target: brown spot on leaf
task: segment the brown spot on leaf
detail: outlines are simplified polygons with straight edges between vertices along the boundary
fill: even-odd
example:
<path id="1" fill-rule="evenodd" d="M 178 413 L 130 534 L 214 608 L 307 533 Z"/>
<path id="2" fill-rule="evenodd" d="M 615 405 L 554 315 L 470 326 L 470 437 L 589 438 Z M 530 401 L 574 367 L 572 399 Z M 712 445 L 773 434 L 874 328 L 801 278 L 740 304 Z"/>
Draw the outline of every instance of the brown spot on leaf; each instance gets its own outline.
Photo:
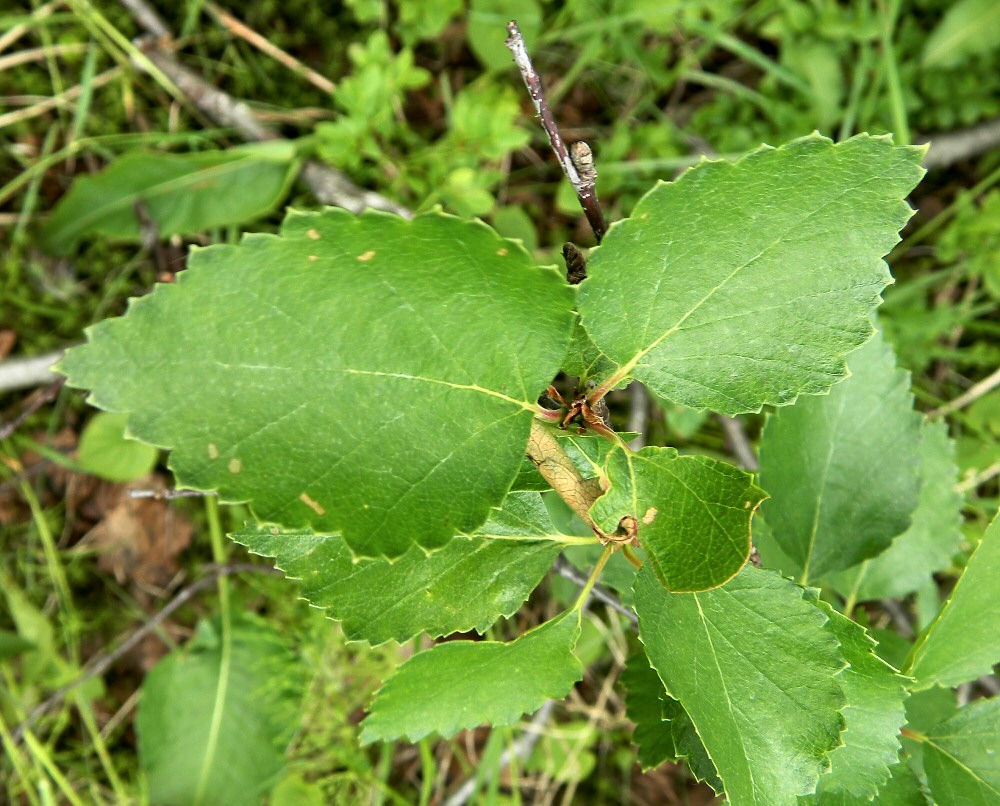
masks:
<path id="1" fill-rule="evenodd" d="M 303 492 L 298 498 L 320 516 L 326 514 L 326 510 L 317 502 L 310 497 L 307 493 Z"/>
<path id="2" fill-rule="evenodd" d="M 314 228 L 312 228 L 307 231 L 307 236 L 313 240 L 317 240 L 321 238 L 320 232 Z"/>
<path id="3" fill-rule="evenodd" d="M 508 249 L 501 247 L 501 248 L 497 250 L 496 254 L 499 256 L 505 256 L 509 253 Z"/>
<path id="4" fill-rule="evenodd" d="M 242 461 L 239 459 L 234 457 L 229 461 L 228 465 L 228 469 L 231 473 L 235 474 L 239 474 L 242 470 Z"/>
<path id="5" fill-rule="evenodd" d="M 642 519 L 642 522 L 647 525 L 652 523 L 655 519 L 658 513 L 657 509 L 651 506 L 645 513 Z"/>
<path id="6" fill-rule="evenodd" d="M 309 254 L 308 259 L 310 262 L 314 262 L 318 260 L 318 256 L 314 255 L 310 255 Z"/>
<path id="7" fill-rule="evenodd" d="M 368 250 L 357 257 L 358 262 L 367 262 L 371 260 L 376 254 L 376 250 Z"/>
<path id="8" fill-rule="evenodd" d="M 207 447 L 208 455 L 211 460 L 215 460 L 219 458 L 219 451 L 217 447 L 214 443 L 209 443 Z"/>

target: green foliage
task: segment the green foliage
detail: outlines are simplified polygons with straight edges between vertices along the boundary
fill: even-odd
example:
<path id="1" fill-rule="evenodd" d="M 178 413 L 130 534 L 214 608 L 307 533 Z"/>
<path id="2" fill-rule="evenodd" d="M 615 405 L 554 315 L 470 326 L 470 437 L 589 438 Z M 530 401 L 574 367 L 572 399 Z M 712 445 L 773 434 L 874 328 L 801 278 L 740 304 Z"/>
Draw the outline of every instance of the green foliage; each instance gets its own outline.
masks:
<path id="1" fill-rule="evenodd" d="M 1000 761 L 996 750 L 1000 745 L 1000 699 L 994 698 L 970 704 L 953 717 L 930 730 L 924 740 L 924 766 L 929 783 L 940 806 L 990 805 L 1000 801 Z"/>
<path id="2" fill-rule="evenodd" d="M 440 549 L 455 533 L 475 531 L 506 494 L 521 463 L 537 396 L 559 368 L 571 324 L 571 294 L 553 270 L 536 268 L 525 251 L 482 225 L 432 213 L 407 221 L 383 214 L 354 215 L 332 208 L 324 213 L 290 213 L 280 236 L 250 235 L 238 246 L 217 246 L 195 252 L 180 282 L 132 304 L 129 316 L 93 327 L 88 345 L 71 352 L 61 365 L 74 384 L 92 387 L 92 402 L 113 411 L 132 411 L 131 430 L 145 441 L 172 449 L 171 466 L 181 483 L 196 489 L 218 489 L 225 500 L 250 501 L 259 520 L 340 532 L 356 554 L 397 558 L 415 545 Z M 119 366 L 158 366 L 160 377 L 154 385 L 144 373 L 121 377 Z M 169 404 L 179 395 L 199 406 L 181 411 Z M 211 316 L 201 311 L 206 299 L 218 304 Z M 288 463 L 277 475 L 274 458 Z"/>
<path id="3" fill-rule="evenodd" d="M 512 724 L 523 714 L 537 710 L 548 699 L 564 697 L 584 672 L 572 651 L 581 632 L 578 614 L 568 613 L 527 632 L 512 642 L 446 642 L 411 658 L 380 689 L 362 726 L 361 741 L 368 742 L 403 737 L 415 741 L 434 732 L 447 738 L 464 728 L 471 728 L 485 722 L 497 725 Z"/>
<path id="4" fill-rule="evenodd" d="M 845 725 L 842 744 L 830 754 L 831 771 L 820 779 L 816 792 L 816 801 L 823 803 L 829 794 L 843 793 L 868 800 L 880 793 L 882 785 L 890 775 L 890 766 L 896 762 L 900 748 L 899 731 L 904 722 L 905 679 L 874 653 L 875 643 L 861 626 L 829 607 L 823 606 L 829 618 L 827 626 L 836 637 L 844 659 L 849 665 L 837 675 L 847 701 L 844 711 Z"/>
<path id="5" fill-rule="evenodd" d="M 1000 44 L 1000 8 L 990 0 L 958 0 L 946 13 L 925 44 L 923 56 L 924 67 L 951 67 L 963 63 L 971 55 L 996 49 Z"/>
<path id="6" fill-rule="evenodd" d="M 277 781 L 285 765 L 284 751 L 298 725 L 303 686 L 302 669 L 281 637 L 264 621 L 242 613 L 227 628 L 213 622 L 201 621 L 195 638 L 184 648 L 164 658 L 146 677 L 136 723 L 141 761 L 148 783 L 151 803 L 202 803 L 255 804 Z"/>
<path id="7" fill-rule="evenodd" d="M 667 695 L 657 673 L 650 665 L 645 651 L 631 657 L 622 676 L 622 680 L 626 693 L 627 716 L 634 724 L 633 741 L 637 747 L 638 761 L 644 770 L 656 768 L 666 761 L 679 757 L 669 724 L 664 722 L 663 711 Z"/>
<path id="8" fill-rule="evenodd" d="M 869 317 L 890 277 L 881 257 L 898 241 L 897 233 L 912 213 L 902 198 L 921 177 L 920 150 L 894 147 L 887 140 L 863 136 L 835 145 L 821 137 L 807 137 L 779 149 L 763 148 L 734 163 L 704 162 L 672 183 L 660 183 L 637 205 L 631 218 L 614 224 L 602 244 L 588 259 L 588 278 L 580 286 L 581 323 L 597 347 L 627 375 L 646 383 L 653 391 L 674 402 L 731 415 L 759 410 L 763 404 L 788 405 L 799 395 L 822 393 L 845 374 L 844 357 L 870 336 Z"/>
<path id="9" fill-rule="evenodd" d="M 468 28 L 467 33 L 469 44 L 480 62 L 488 69 L 509 69 L 511 65 L 510 53 L 504 45 L 504 34 L 505 26 L 509 20 L 516 19 L 529 47 L 535 43 L 542 27 L 542 10 L 537 0 L 470 0 L 470 5 L 467 24 Z"/>
<path id="10" fill-rule="evenodd" d="M 664 587 L 674 592 L 704 590 L 719 586 L 735 575 L 746 561 L 750 551 L 750 519 L 765 494 L 752 483 L 752 476 L 729 465 L 701 456 L 679 456 L 675 449 L 648 447 L 636 454 L 618 449 L 607 459 L 606 470 L 609 487 L 591 510 L 596 521 L 608 532 L 614 532 L 624 518 L 634 517 L 649 564 Z"/>
<path id="11" fill-rule="evenodd" d="M 846 666 L 833 632 L 825 628 L 826 617 L 800 588 L 770 572 L 747 568 L 720 589 L 694 594 L 668 594 L 648 570 L 636 575 L 635 599 L 641 639 L 650 660 L 670 694 L 683 705 L 716 768 L 731 802 L 744 804 L 793 802 L 796 796 L 813 792 L 821 773 L 829 767 L 828 753 L 838 746 L 844 725 L 845 694 L 837 676 Z"/>
<path id="12" fill-rule="evenodd" d="M 354 43 L 348 47 L 348 54 L 353 65 L 353 72 L 339 83 L 333 100 L 342 114 L 337 121 L 317 124 L 318 152 L 322 158 L 343 169 L 356 171 L 366 164 L 384 165 L 388 159 L 387 150 L 406 137 L 406 131 L 398 122 L 398 113 L 407 91 L 424 86 L 430 79 L 430 74 L 424 69 L 415 65 L 412 49 L 406 47 L 394 54 L 386 32 L 375 30 L 364 44 Z"/>
<path id="13" fill-rule="evenodd" d="M 93 417 L 81 434 L 78 452 L 78 460 L 81 466 L 91 473 L 110 481 L 127 482 L 141 478 L 150 472 L 158 460 L 159 451 L 152 446 L 126 438 L 128 415 L 101 412 Z"/>
<path id="14" fill-rule="evenodd" d="M 962 575 L 938 616 L 916 643 L 904 671 L 914 679 L 917 688 L 925 688 L 932 685 L 955 686 L 990 672 L 1000 657 L 1000 633 L 996 629 L 996 615 L 1000 608 L 1000 590 L 995 583 L 1000 570 L 1000 516 L 993 521 L 974 551 Z"/>
<path id="15" fill-rule="evenodd" d="M 821 576 L 874 557 L 906 530 L 918 505 L 920 424 L 903 374 L 880 337 L 848 358 L 852 376 L 840 385 L 845 357 L 872 333 L 871 311 L 889 278 L 881 259 L 910 213 L 902 199 L 919 177 L 919 151 L 865 135 L 837 145 L 814 135 L 778 149 L 763 148 L 735 163 L 705 163 L 651 192 L 589 258 L 590 275 L 578 292 L 487 226 L 432 211 L 408 221 L 384 214 L 291 213 L 278 235 L 247 235 L 239 245 L 198 250 L 180 281 L 132 304 L 127 316 L 100 324 L 61 363 L 72 385 L 90 388 L 93 403 L 129 414 L 133 433 L 172 450 L 171 465 L 181 484 L 249 503 L 258 520 L 234 537 L 302 581 L 302 595 L 343 623 L 347 636 L 374 644 L 487 628 L 518 610 L 564 547 L 598 552 L 593 580 L 614 553 L 598 541 L 636 539 L 647 564 L 638 574 L 622 559 L 608 583 L 633 587 L 641 638 L 656 679 L 636 659 L 631 708 L 640 702 L 644 764 L 679 758 L 735 803 L 784 803 L 803 795 L 868 797 L 878 793 L 898 756 L 904 680 L 876 656 L 864 630 L 775 573 L 746 567 L 754 512 L 766 495 L 751 475 L 711 458 L 653 446 L 634 454 L 583 405 L 579 413 L 540 409 L 536 401 L 562 364 L 587 363 L 592 402 L 635 377 L 669 400 L 730 415 L 827 391 L 773 417 L 764 435 L 762 486 L 776 497 L 771 519 L 780 548 L 796 557 L 803 578 Z M 449 641 L 413 656 L 379 689 L 362 728 L 363 742 L 451 734 L 484 723 L 505 725 L 568 691 L 583 672 L 574 650 L 580 631 L 581 596 L 565 613 L 512 641 Z M 477 159 L 500 155 L 517 141 L 492 138 L 473 107 L 456 103 L 451 137 L 481 137 Z M 948 445 L 929 439 L 927 474 L 947 463 Z M 566 501 L 563 515 L 538 493 L 549 485 Z M 955 506 L 939 483 L 927 483 L 927 499 Z M 174 416 L 168 401 L 179 395 L 198 405 Z M 580 428 L 579 434 L 534 422 L 538 418 Z M 119 366 L 146 368 L 122 379 Z"/>
<path id="16" fill-rule="evenodd" d="M 908 373 L 895 369 L 892 349 L 877 336 L 848 360 L 851 376 L 825 396 L 803 400 L 800 405 L 778 411 L 768 419 L 760 442 L 761 485 L 771 496 L 761 508 L 780 550 L 794 562 L 780 568 L 806 582 L 849 567 L 884 551 L 896 536 L 908 529 L 919 496 L 920 476 L 912 471 L 919 462 L 920 416 L 913 410 Z"/>
<path id="17" fill-rule="evenodd" d="M 843 572 L 828 575 L 827 580 L 831 586 L 852 600 L 863 601 L 903 597 L 920 589 L 931 575 L 947 568 L 963 541 L 960 528 L 962 496 L 955 490 L 957 471 L 954 462 L 955 445 L 949 438 L 945 423 L 924 421 L 921 430 L 919 477 L 922 483 L 918 505 L 913 511 L 911 527 L 893 539 L 890 547 L 877 556 Z"/>
<path id="18" fill-rule="evenodd" d="M 249 529 L 232 537 L 256 553 L 276 558 L 276 563 L 290 578 L 302 580 L 301 594 L 314 605 L 328 610 L 330 617 L 342 620 L 347 637 L 377 645 L 391 639 L 402 642 L 426 631 L 432 638 L 474 629 L 482 634 L 501 616 L 513 616 L 544 576 L 562 548 L 554 528 L 539 530 L 549 519 L 538 493 L 512 493 L 482 528 L 483 537 L 455 537 L 446 546 L 428 557 L 417 545 L 393 562 L 382 559 L 356 561 L 340 536 L 289 532 L 271 528 Z"/>
<path id="19" fill-rule="evenodd" d="M 248 223 L 273 211 L 285 196 L 297 166 L 294 148 L 286 143 L 264 143 L 221 151 L 184 154 L 129 152 L 94 177 L 81 177 L 61 200 L 39 235 L 41 245 L 55 255 L 69 255 L 82 237 L 97 235 L 136 242 L 141 239 L 141 214 L 148 215 L 159 237 L 165 238 L 178 234 L 189 235 L 211 228 Z"/>
<path id="20" fill-rule="evenodd" d="M 997 801 L 995 699 L 960 705 L 947 685 L 970 684 L 1000 659 L 995 633 L 995 525 L 980 542 L 977 523 L 996 500 L 971 498 L 962 527 L 963 488 L 993 496 L 1000 442 L 995 391 L 948 418 L 921 422 L 890 342 L 928 409 L 997 365 L 997 193 L 980 190 L 959 199 L 928 249 L 899 251 L 902 285 L 887 292 L 886 341 L 864 344 L 887 274 L 881 260 L 910 212 L 903 202 L 919 175 L 919 152 L 863 135 L 835 145 L 817 136 L 698 167 L 642 196 L 654 179 L 691 164 L 691 151 L 737 152 L 811 131 L 925 133 L 981 120 L 1000 112 L 1000 55 L 990 26 L 957 24 L 987 10 L 977 0 L 847 4 L 836 0 L 569 0 L 561 2 L 350 0 L 339 13 L 270 2 L 246 8 L 243 20 L 336 82 L 330 95 L 217 28 L 198 30 L 197 9 L 163 9 L 208 78 L 306 135 L 296 147 L 203 151 L 205 140 L 227 148 L 230 130 L 193 134 L 175 97 L 133 74 L 104 90 L 90 83 L 135 33 L 121 9 L 72 10 L 85 38 L 73 42 L 71 14 L 11 16 L 40 40 L 83 46 L 0 74 L 7 94 L 74 97 L 52 113 L 39 104 L 3 116 L 13 141 L 3 198 L 15 226 L 1 290 L 3 323 L 34 342 L 80 340 L 78 323 L 117 311 L 165 265 L 107 249 L 100 236 L 136 242 L 143 210 L 160 236 L 202 233 L 262 218 L 280 202 L 305 150 L 421 214 L 412 223 L 381 215 L 293 214 L 280 233 L 195 252 L 191 268 L 70 353 L 63 366 L 112 415 L 96 417 L 81 441 L 81 463 L 105 473 L 121 446 L 156 458 L 125 432 L 168 448 L 180 482 L 250 504 L 231 511 L 237 540 L 280 566 L 320 614 L 279 593 L 280 579 L 237 583 L 284 633 L 312 618 L 312 648 L 294 660 L 271 628 L 239 618 L 230 634 L 207 623 L 148 678 L 138 724 L 151 799 L 235 802 L 266 792 L 281 775 L 304 667 L 313 671 L 312 696 L 272 803 L 409 802 L 431 802 L 441 754 L 422 738 L 419 775 L 392 765 L 393 738 L 444 735 L 486 722 L 502 726 L 566 691 L 592 666 L 583 698 L 617 670 L 608 657 L 596 599 L 579 632 L 585 597 L 566 579 L 543 580 L 558 555 L 631 606 L 635 586 L 641 636 L 624 677 L 642 765 L 677 759 L 732 803 L 910 806 Z M 25 588 L 2 576 L 8 621 L 0 625 L 6 716 L 30 713 L 42 696 L 80 675 L 81 629 L 52 538 L 71 546 L 73 514 L 39 481 L 27 541 L 15 521 L 11 554 Z M 591 279 L 572 292 L 535 251 L 580 238 L 577 198 L 538 158 L 540 142 L 502 42 L 508 17 L 518 16 L 566 133 L 593 140 L 612 231 L 590 258 Z M 7 789 L 8 799 L 129 802 L 109 763 L 133 733 L 87 722 L 102 681 L 93 678 L 55 718 L 34 725 L 47 744 L 5 742 L 11 761 L 27 756 L 39 784 Z M 495 801 L 526 772 L 594 786 L 577 800 L 620 801 L 613 772 L 631 775 L 619 734 L 573 718 L 548 731 L 524 766 L 501 784 L 500 757 L 511 731 L 490 734 L 475 778 Z M 644 436 L 654 444 L 666 432 L 684 442 L 634 453 L 583 415 L 538 410 L 536 400 L 561 369 L 623 421 L 618 391 L 638 377 L 669 410 Z M 776 405 L 766 417 L 759 478 L 725 464 L 717 413 L 755 412 Z M 120 153 L 104 171 L 77 181 L 39 231 L 27 225 L 50 198 L 63 153 L 70 173 Z M 908 596 L 921 634 L 914 645 L 878 620 L 891 606 L 857 602 Z M 71 791 L 52 772 L 87 730 L 93 738 Z M 88 552 L 73 552 L 69 579 L 87 605 L 94 599 Z M 551 455 L 523 457 L 536 418 L 548 420 Z M 8 469 L 20 467 L 5 441 L 0 518 L 10 520 Z M 383 679 L 362 731 L 382 748 L 357 747 L 356 716 Z M 937 581 L 966 568 L 940 614 Z M 54 264 L 29 246 L 32 231 L 52 253 L 81 257 Z M 436 205 L 466 217 L 486 215 L 496 230 L 440 214 Z M 151 133 L 103 138 L 138 119 Z M 768 571 L 743 567 L 752 539 Z M 518 630 L 568 605 L 567 611 L 519 638 Z M 775 569 L 823 587 L 819 595 L 773 573 Z M 343 637 L 376 645 L 346 656 Z M 952 193 L 943 178 L 916 199 Z M 763 417 L 744 420 L 752 440 Z M 473 629 L 490 640 L 457 640 Z"/>

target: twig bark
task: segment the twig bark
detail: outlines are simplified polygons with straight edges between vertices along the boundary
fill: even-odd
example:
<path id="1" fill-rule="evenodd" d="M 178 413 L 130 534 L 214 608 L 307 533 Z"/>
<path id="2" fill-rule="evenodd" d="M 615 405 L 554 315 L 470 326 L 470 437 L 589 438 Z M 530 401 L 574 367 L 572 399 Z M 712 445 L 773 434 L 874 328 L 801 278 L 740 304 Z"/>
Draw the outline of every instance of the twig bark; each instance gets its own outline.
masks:
<path id="1" fill-rule="evenodd" d="M 628 419 L 626 431 L 639 434 L 628 445 L 634 451 L 639 451 L 646 445 L 649 420 L 650 396 L 645 386 L 639 382 L 633 382 L 627 390 L 630 395 Z"/>
<path id="2" fill-rule="evenodd" d="M 120 0 L 121 5 L 128 11 L 139 26 L 152 36 L 168 39 L 172 36 L 169 27 L 155 9 L 144 0 Z"/>
<path id="3" fill-rule="evenodd" d="M 56 399 L 65 382 L 66 378 L 58 378 L 55 383 L 30 395 L 21 412 L 8 423 L 0 424 L 0 441 L 8 438 L 36 411 L 44 405 Z"/>
<path id="4" fill-rule="evenodd" d="M 61 359 L 64 353 L 62 350 L 26 358 L 11 358 L 0 362 L 0 393 L 25 388 L 56 383 L 62 377 L 51 370 L 52 365 Z"/>
<path id="5" fill-rule="evenodd" d="M 518 739 L 513 743 L 512 747 L 504 751 L 499 758 L 496 769 L 498 773 L 510 765 L 512 759 L 516 758 L 522 762 L 528 758 L 541 735 L 542 730 L 550 719 L 556 703 L 552 700 L 547 700 L 534 715 L 531 720 L 530 725 Z M 444 806 L 464 806 L 473 795 L 476 787 L 476 776 L 470 778 L 445 802 Z"/>
<path id="6" fill-rule="evenodd" d="M 991 150 L 1000 148 L 1000 119 L 994 119 L 966 129 L 929 137 L 930 147 L 923 161 L 924 168 L 933 169 L 948 167 L 956 162 L 974 157 Z"/>
<path id="7" fill-rule="evenodd" d="M 541 80 L 534 68 L 516 21 L 511 21 L 507 26 L 509 36 L 505 42 L 521 74 L 548 138 L 564 172 L 574 189 L 599 244 L 608 228 L 595 189 L 596 176 L 591 149 L 586 143 L 574 143 L 572 155 L 564 143 L 547 101 Z"/>
<path id="8" fill-rule="evenodd" d="M 627 618 L 637 627 L 638 619 L 634 611 L 624 606 L 618 597 L 607 590 L 598 585 L 594 585 L 591 592 L 591 596 Z M 587 575 L 581 572 L 560 555 L 552 568 L 563 577 L 582 587 L 587 583 Z"/>
<path id="9" fill-rule="evenodd" d="M 1000 385 L 1000 368 L 978 382 L 958 397 L 927 414 L 928 418 L 936 418 L 950 414 L 970 404 Z"/>
<path id="10" fill-rule="evenodd" d="M 741 421 L 736 418 L 732 418 L 722 415 L 718 415 L 718 420 L 725 434 L 727 443 L 730 451 L 743 469 L 755 472 L 759 471 L 759 464 L 752 445 L 745 433 Z"/>

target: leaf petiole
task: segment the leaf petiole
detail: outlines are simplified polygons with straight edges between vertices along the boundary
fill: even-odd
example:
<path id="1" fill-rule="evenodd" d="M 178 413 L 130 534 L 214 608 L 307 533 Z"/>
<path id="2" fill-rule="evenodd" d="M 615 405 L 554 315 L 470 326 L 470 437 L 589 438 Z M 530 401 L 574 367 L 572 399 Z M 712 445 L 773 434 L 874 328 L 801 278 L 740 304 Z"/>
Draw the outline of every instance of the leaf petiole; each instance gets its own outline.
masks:
<path id="1" fill-rule="evenodd" d="M 636 362 L 635 362 L 620 368 L 608 378 L 599 384 L 587 395 L 586 402 L 592 407 L 627 377 L 633 368 Z"/>
<path id="2" fill-rule="evenodd" d="M 610 543 L 605 546 L 604 550 L 594 566 L 585 584 L 572 608 L 572 611 L 581 612 L 594 586 L 615 549 L 615 544 Z"/>
<path id="3" fill-rule="evenodd" d="M 629 563 L 633 565 L 635 568 L 640 569 L 643 567 L 643 562 L 635 552 L 631 545 L 625 543 L 621 543 L 623 555 Z"/>

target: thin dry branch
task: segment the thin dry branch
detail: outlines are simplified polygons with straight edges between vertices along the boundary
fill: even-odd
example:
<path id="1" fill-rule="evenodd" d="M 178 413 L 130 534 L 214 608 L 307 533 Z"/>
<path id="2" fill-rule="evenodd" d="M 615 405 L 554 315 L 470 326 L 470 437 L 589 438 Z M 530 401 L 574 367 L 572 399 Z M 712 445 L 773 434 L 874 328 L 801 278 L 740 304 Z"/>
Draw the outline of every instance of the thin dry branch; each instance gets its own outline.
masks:
<path id="1" fill-rule="evenodd" d="M 246 140 L 255 141 L 281 139 L 279 135 L 261 124 L 249 106 L 208 83 L 197 74 L 182 65 L 167 48 L 172 40 L 168 29 L 153 9 L 142 0 L 119 0 L 139 25 L 151 35 L 139 42 L 141 52 L 157 70 L 167 77 L 188 100 L 218 125 L 235 129 Z M 307 161 L 301 172 L 302 179 L 321 203 L 341 207 L 357 214 L 368 208 L 391 212 L 406 218 L 412 217 L 412 213 L 408 208 L 377 193 L 358 187 L 343 173 L 315 161 Z M 136 63 L 139 69 L 147 69 L 142 63 Z"/>
<path id="2" fill-rule="evenodd" d="M 24 404 L 20 413 L 8 422 L 0 424 L 0 441 L 7 439 L 34 413 L 43 406 L 55 400 L 65 382 L 66 378 L 59 378 L 55 383 L 33 393 Z"/>
<path id="3" fill-rule="evenodd" d="M 64 356 L 64 351 L 60 351 L 24 358 L 11 358 L 0 362 L 0 393 L 19 389 L 51 384 L 58 382 L 62 377 L 52 371 L 51 367 Z"/>
<path id="4" fill-rule="evenodd" d="M 169 27 L 156 10 L 144 0 L 120 0 L 120 4 L 128 11 L 139 26 L 149 34 L 159 38 L 170 39 L 172 35 Z"/>
<path id="5" fill-rule="evenodd" d="M 507 24 L 508 34 L 505 44 L 511 52 L 554 151 L 564 172 L 574 189 L 599 244 L 608 228 L 595 190 L 596 173 L 594 169 L 591 148 L 585 143 L 574 143 L 572 155 L 566 147 L 547 101 L 541 80 L 534 68 L 516 20 Z"/>
<path id="6" fill-rule="evenodd" d="M 718 414 L 717 418 L 725 434 L 727 445 L 731 453 L 743 469 L 755 472 L 759 471 L 759 464 L 753 447 L 743 428 L 742 422 L 737 418 L 733 418 Z"/>
<path id="7" fill-rule="evenodd" d="M 938 135 L 929 138 L 930 147 L 923 161 L 924 168 L 930 169 L 944 168 L 962 160 L 971 158 L 1000 147 L 1000 119 L 994 119 L 966 129 Z"/>
<path id="8" fill-rule="evenodd" d="M 1000 368 L 978 382 L 958 397 L 927 414 L 928 418 L 936 418 L 950 414 L 970 404 L 1000 385 Z"/>

